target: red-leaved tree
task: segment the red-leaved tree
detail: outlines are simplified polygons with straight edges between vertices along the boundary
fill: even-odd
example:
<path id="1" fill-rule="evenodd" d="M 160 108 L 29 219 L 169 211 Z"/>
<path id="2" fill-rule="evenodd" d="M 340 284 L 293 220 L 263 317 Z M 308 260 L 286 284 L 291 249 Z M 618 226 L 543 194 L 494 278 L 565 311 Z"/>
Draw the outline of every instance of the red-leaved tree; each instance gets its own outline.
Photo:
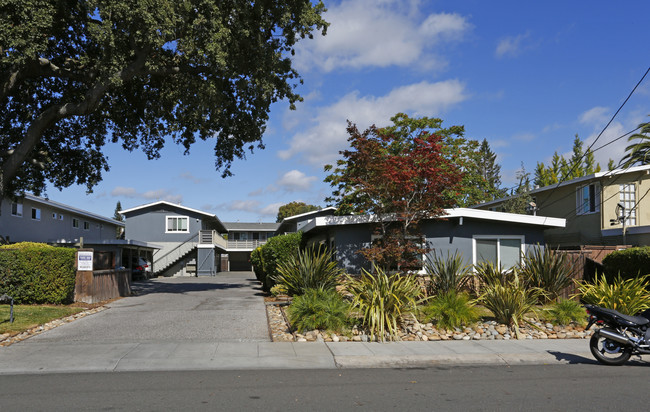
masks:
<path id="1" fill-rule="evenodd" d="M 462 134 L 462 128 L 454 127 L 447 129 L 440 129 L 441 119 L 411 119 L 400 113 L 392 119 L 396 126 L 384 128 L 371 127 L 361 133 L 353 123 L 348 123 L 350 149 L 340 152 L 343 158 L 337 162 L 337 167 L 326 166 L 326 170 L 333 172 L 324 180 L 334 186 L 333 195 L 326 200 L 336 203 L 341 214 L 372 214 L 377 220 L 376 236 L 370 248 L 359 251 L 367 259 L 384 269 L 410 270 L 421 267 L 420 257 L 429 250 L 419 230 L 419 224 L 422 219 L 440 216 L 446 207 L 454 206 L 454 199 L 458 199 L 460 184 L 463 174 L 457 165 L 458 152 L 445 147 L 447 140 Z"/>

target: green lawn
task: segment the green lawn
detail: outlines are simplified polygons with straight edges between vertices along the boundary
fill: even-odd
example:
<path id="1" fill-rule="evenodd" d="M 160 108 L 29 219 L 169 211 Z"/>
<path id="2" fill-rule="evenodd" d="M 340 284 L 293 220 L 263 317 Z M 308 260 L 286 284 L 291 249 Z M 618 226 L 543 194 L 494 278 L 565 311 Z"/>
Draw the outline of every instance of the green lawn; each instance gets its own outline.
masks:
<path id="1" fill-rule="evenodd" d="M 55 319 L 67 316 L 83 311 L 85 309 L 78 307 L 43 305 L 14 305 L 14 322 L 10 324 L 10 305 L 3 303 L 0 307 L 0 334 L 7 333 L 18 333 L 48 322 Z"/>

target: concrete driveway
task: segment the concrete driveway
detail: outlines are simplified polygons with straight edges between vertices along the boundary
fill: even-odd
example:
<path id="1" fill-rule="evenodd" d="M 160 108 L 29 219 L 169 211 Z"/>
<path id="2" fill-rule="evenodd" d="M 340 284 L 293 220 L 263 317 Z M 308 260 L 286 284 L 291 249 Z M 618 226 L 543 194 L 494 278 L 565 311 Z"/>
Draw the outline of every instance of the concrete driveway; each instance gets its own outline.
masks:
<path id="1" fill-rule="evenodd" d="M 158 278 L 143 283 L 134 283 L 133 291 L 138 295 L 121 299 L 107 305 L 109 309 L 56 328 L 31 338 L 27 342 L 53 342 L 60 343 L 71 342 L 106 343 L 185 341 L 236 342 L 261 342 L 270 341 L 261 287 L 251 272 L 224 272 L 214 277 Z"/>

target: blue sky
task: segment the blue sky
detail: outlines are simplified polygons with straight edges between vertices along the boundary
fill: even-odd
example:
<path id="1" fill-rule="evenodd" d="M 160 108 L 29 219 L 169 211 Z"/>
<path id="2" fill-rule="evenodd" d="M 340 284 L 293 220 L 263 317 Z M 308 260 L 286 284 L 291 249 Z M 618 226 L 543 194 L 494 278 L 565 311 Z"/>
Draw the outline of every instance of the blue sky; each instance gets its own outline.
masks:
<path id="1" fill-rule="evenodd" d="M 305 100 L 292 112 L 284 102 L 273 105 L 264 139 L 266 148 L 232 164 L 233 177 L 222 179 L 214 167 L 213 142 L 198 142 L 187 155 L 171 142 L 163 149 L 161 159 L 149 162 L 141 152 L 130 153 L 113 144 L 106 147 L 111 169 L 90 195 L 81 187 L 47 191 L 51 199 L 111 217 L 118 199 L 125 209 L 159 200 L 171 201 L 216 214 L 223 221 L 274 221 L 278 206 L 296 200 L 322 206 L 331 189 L 324 183 L 323 165 L 337 160 L 339 151 L 347 147 L 346 119 L 364 129 L 372 124 L 384 127 L 395 113 L 443 118 L 443 126 L 465 125 L 466 137 L 481 140 L 486 137 L 502 168 L 503 186 L 512 186 L 521 163 L 532 173 L 538 161 L 548 162 L 554 152 L 569 154 L 576 133 L 590 145 L 650 66 L 649 41 L 646 19 L 650 12 L 649 1 L 555 1 L 533 2 L 345 0 L 325 1 L 328 11 L 325 17 L 331 24 L 327 36 L 301 42 L 294 62 L 305 83 L 297 89 Z M 598 147 L 650 120 L 650 78 L 646 78 L 594 147 Z M 626 143 L 625 138 L 594 153 L 604 169 L 609 158 L 619 161 Z"/>

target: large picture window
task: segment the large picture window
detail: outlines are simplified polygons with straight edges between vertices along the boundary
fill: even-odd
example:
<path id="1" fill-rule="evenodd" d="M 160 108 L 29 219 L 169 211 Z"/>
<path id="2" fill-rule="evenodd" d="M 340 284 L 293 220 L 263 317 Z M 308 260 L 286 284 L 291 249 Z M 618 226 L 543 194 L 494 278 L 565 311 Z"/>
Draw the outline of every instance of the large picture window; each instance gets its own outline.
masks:
<path id="1" fill-rule="evenodd" d="M 576 194 L 576 214 L 581 215 L 598 212 L 600 208 L 600 185 L 597 183 L 593 183 L 578 188 Z"/>
<path id="2" fill-rule="evenodd" d="M 509 269 L 520 263 L 522 254 L 523 237 L 487 237 L 474 237 L 474 263 L 486 262 L 490 262 L 504 269 Z"/>
<path id="3" fill-rule="evenodd" d="M 185 216 L 167 216 L 166 221 L 166 233 L 189 233 L 189 217 Z"/>

